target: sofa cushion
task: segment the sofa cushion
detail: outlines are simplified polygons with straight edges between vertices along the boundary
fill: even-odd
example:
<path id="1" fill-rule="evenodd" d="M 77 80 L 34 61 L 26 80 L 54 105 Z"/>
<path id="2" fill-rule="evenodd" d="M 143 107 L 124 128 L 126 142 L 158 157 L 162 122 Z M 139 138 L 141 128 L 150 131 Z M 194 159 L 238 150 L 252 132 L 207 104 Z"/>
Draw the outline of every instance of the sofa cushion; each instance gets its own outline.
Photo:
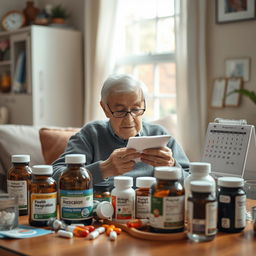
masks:
<path id="1" fill-rule="evenodd" d="M 39 131 L 39 137 L 40 137 L 42 153 L 46 164 L 52 164 L 64 151 L 66 147 L 66 145 L 69 139 L 73 134 L 77 133 L 80 129 L 78 128 L 41 128 Z"/>

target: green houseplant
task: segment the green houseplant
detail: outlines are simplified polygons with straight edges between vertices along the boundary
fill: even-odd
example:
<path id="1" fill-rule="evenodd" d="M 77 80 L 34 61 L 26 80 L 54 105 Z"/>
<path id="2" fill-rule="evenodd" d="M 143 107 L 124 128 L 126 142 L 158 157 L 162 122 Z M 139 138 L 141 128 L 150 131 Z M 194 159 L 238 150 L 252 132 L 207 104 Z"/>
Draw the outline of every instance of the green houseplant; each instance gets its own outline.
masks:
<path id="1" fill-rule="evenodd" d="M 238 93 L 247 97 L 255 104 L 256 104 L 256 93 L 254 91 L 250 91 L 246 89 L 239 89 L 235 90 L 229 94 Z"/>
<path id="2" fill-rule="evenodd" d="M 66 20 L 69 16 L 69 15 L 66 9 L 60 4 L 59 4 L 55 6 L 54 6 L 51 11 L 52 24 L 53 23 L 61 24 L 65 23 L 65 18 Z"/>

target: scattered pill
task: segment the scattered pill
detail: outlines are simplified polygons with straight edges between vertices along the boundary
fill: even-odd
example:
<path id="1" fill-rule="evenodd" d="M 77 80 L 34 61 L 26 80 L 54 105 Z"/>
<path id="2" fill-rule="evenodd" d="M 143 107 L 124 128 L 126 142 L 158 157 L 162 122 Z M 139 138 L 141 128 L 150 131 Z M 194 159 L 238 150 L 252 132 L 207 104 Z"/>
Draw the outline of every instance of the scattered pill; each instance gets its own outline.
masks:
<path id="1" fill-rule="evenodd" d="M 121 234 L 122 230 L 121 228 L 114 228 L 113 231 L 114 231 L 118 234 L 117 235 Z"/>
<path id="2" fill-rule="evenodd" d="M 90 234 L 89 232 L 88 239 L 92 240 L 98 237 L 100 233 L 99 231 L 96 230 L 92 231 Z"/>
<path id="3" fill-rule="evenodd" d="M 115 231 L 111 231 L 109 235 L 109 239 L 112 241 L 115 241 L 117 238 L 117 233 Z"/>
<path id="4" fill-rule="evenodd" d="M 57 232 L 58 236 L 59 236 L 67 238 L 73 238 L 73 233 L 68 231 L 60 230 Z"/>
<path id="5" fill-rule="evenodd" d="M 97 231 L 101 234 L 105 232 L 106 228 L 105 230 L 105 227 L 98 227 L 100 228 L 96 228 L 95 231 Z"/>

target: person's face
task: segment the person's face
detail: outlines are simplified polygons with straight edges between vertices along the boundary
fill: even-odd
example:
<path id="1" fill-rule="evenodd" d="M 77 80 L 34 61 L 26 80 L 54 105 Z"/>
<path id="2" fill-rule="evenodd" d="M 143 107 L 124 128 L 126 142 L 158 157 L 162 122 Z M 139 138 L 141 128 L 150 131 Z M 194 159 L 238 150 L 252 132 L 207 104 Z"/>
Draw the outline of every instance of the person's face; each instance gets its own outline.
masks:
<path id="1" fill-rule="evenodd" d="M 120 111 L 130 111 L 133 109 L 141 109 L 145 108 L 144 104 L 144 100 L 142 94 L 139 90 L 135 92 L 119 93 L 111 93 L 108 97 L 107 104 L 101 102 L 101 105 L 104 111 L 106 116 L 110 119 L 111 125 L 116 135 L 124 139 L 128 139 L 128 138 L 136 135 L 141 130 L 142 122 L 142 116 L 133 117 L 129 112 L 125 117 L 119 118 L 114 117 L 111 112 Z"/>

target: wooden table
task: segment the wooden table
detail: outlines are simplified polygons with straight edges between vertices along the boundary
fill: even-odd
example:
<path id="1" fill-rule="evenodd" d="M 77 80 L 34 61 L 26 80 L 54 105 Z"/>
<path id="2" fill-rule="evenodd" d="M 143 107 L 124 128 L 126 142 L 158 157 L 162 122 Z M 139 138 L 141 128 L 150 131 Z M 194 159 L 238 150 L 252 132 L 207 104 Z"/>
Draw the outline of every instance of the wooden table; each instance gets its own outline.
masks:
<path id="1" fill-rule="evenodd" d="M 210 256 L 229 256 L 234 255 L 245 256 L 256 255 L 256 236 L 254 236 L 253 227 L 251 222 L 248 222 L 245 230 L 241 233 L 231 234 L 219 233 L 213 241 L 200 243 L 196 243 L 192 242 L 187 239 L 176 241 L 152 241 L 139 239 L 135 238 L 124 232 L 120 235 L 116 241 L 110 241 L 104 233 L 94 240 L 86 240 L 82 238 L 65 239 L 52 234 L 33 238 L 19 239 L 0 239 L 0 255 L 3 256 L 24 255 L 39 256 L 90 256 L 101 255 L 105 256 L 110 255 L 126 256 L 127 255 L 131 256 L 136 255 L 141 256 L 148 255 L 155 256 L 167 255 L 165 256 L 184 255 L 192 255 L 201 256 L 205 255 Z M 20 223 L 23 224 L 27 223 L 27 216 L 20 217 Z"/>

